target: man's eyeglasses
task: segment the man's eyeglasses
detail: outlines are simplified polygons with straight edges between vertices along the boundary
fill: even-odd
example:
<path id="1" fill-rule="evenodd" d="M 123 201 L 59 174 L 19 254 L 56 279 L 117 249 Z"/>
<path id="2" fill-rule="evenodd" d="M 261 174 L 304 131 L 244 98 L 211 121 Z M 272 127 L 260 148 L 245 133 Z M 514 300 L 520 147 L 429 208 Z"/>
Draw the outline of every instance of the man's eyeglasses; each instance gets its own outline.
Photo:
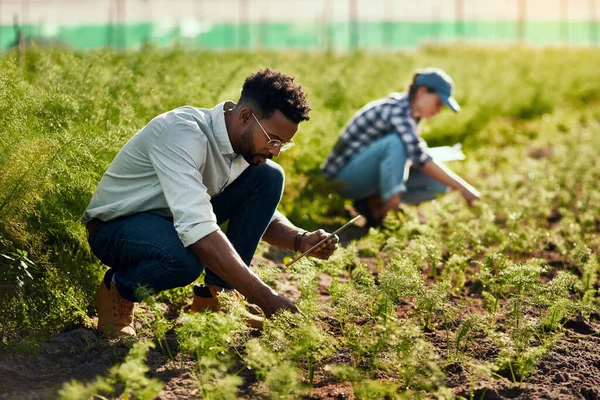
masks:
<path id="1" fill-rule="evenodd" d="M 266 146 L 268 150 L 269 149 L 278 150 L 276 151 L 281 152 L 287 150 L 296 145 L 292 140 L 286 142 L 282 142 L 281 140 L 276 139 L 272 139 L 270 137 L 253 112 L 252 114 L 257 123 L 269 140 Z"/>

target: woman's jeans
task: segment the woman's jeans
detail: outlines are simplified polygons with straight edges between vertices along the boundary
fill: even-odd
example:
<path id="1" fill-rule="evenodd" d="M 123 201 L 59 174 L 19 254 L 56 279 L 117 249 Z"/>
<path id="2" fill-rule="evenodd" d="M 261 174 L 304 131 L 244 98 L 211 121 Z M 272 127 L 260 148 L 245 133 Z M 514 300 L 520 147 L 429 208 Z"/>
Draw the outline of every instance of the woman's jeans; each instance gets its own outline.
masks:
<path id="1" fill-rule="evenodd" d="M 355 200 L 366 198 L 379 193 L 384 201 L 388 201 L 394 194 L 400 194 L 400 202 L 408 204 L 415 204 L 434 199 L 440 194 L 447 191 L 448 187 L 423 173 L 419 169 L 409 168 L 405 145 L 397 134 L 391 133 L 374 142 L 368 147 L 359 153 L 341 170 L 336 179 L 339 185 L 341 194 L 345 197 Z"/>
<path id="2" fill-rule="evenodd" d="M 184 247 L 176 232 L 172 220 L 149 212 L 145 212 L 119 218 L 99 224 L 88 240 L 91 248 L 100 260 L 110 268 L 105 277 L 105 282 L 112 280 L 121 296 L 131 301 L 141 300 L 135 291 L 141 287 L 147 288 L 153 294 L 168 289 L 185 286 L 195 281 L 204 272 L 205 267 L 190 248 Z M 237 179 L 219 194 L 211 199 L 211 203 L 219 225 L 229 220 L 226 235 L 245 263 L 249 266 L 258 245 L 271 220 L 281 198 L 284 185 L 284 173 L 280 166 L 269 160 L 267 163 L 247 168 Z M 207 268 L 204 283 L 217 285 L 227 288 L 232 288 Z"/>

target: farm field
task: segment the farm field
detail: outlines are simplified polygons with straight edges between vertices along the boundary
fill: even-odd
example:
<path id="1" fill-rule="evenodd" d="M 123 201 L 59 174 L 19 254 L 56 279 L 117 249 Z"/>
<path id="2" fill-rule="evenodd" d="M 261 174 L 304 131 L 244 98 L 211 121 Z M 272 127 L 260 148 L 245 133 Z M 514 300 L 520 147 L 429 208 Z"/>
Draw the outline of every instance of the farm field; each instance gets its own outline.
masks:
<path id="1" fill-rule="evenodd" d="M 599 307 L 600 181 L 600 50 L 588 49 L 510 47 L 490 49 L 474 46 L 429 46 L 407 53 L 202 52 L 146 47 L 136 52 L 30 50 L 21 61 L 16 53 L 3 54 L 0 65 L 0 398 L 278 399 L 462 399 L 600 399 L 600 311 Z M 124 142 L 155 115 L 185 104 L 208 108 L 226 99 L 237 100 L 245 76 L 266 65 L 294 75 L 308 91 L 313 108 L 310 121 L 301 124 L 295 147 L 277 159 L 286 171 L 286 191 L 279 209 L 301 228 L 334 230 L 349 218 L 347 206 L 318 171 L 349 116 L 368 101 L 403 89 L 415 68 L 438 65 L 454 77 L 461 114 L 445 112 L 421 127 L 429 146 L 462 144 L 468 159 L 448 165 L 481 191 L 483 198 L 470 209 L 456 192 L 418 207 L 406 205 L 385 220 L 385 228 L 368 230 L 354 226 L 342 234 L 342 246 L 328 262 L 305 259 L 286 269 L 283 264 L 294 254 L 262 244 L 251 266 L 273 288 L 297 301 L 302 315 L 283 314 L 268 323 L 262 335 L 243 326 L 241 305 L 232 298 L 230 314 L 188 314 L 191 286 L 162 293 L 137 307 L 137 340 L 106 341 L 96 336 L 94 292 L 105 269 L 88 249 L 84 228 L 78 221 L 106 167 Z"/>

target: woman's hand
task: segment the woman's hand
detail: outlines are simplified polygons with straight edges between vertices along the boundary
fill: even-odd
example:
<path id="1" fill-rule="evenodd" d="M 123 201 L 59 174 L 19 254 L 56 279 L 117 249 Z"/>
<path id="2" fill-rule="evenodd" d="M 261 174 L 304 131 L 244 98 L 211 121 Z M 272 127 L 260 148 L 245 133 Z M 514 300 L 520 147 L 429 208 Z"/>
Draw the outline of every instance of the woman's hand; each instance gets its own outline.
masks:
<path id="1" fill-rule="evenodd" d="M 473 203 L 481 198 L 481 193 L 476 189 L 472 187 L 467 187 L 460 191 L 463 197 L 469 206 L 473 206 Z"/>

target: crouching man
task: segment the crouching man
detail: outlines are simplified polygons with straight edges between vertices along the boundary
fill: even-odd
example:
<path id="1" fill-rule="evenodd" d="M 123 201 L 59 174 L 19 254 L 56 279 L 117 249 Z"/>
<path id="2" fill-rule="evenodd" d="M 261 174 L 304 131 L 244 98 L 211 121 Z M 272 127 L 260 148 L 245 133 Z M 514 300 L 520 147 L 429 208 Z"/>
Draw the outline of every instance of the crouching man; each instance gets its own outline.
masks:
<path id="1" fill-rule="evenodd" d="M 291 147 L 300 122 L 308 120 L 310 108 L 303 88 L 294 82 L 294 78 L 270 69 L 263 69 L 249 76 L 245 81 L 238 102 L 225 101 L 210 109 L 184 106 L 157 116 L 131 138 L 118 153 L 103 176 L 82 218 L 87 227 L 89 244 L 93 252 L 109 268 L 98 288 L 99 333 L 112 337 L 136 335 L 132 320 L 137 288 L 144 287 L 154 293 L 191 284 L 205 271 L 205 286 L 195 286 L 192 310 L 215 309 L 219 291 L 236 289 L 250 302 L 259 306 L 267 318 L 282 309 L 296 310 L 294 303 L 265 284 L 248 268 L 261 238 L 273 245 L 298 251 L 305 251 L 328 235 L 322 230 L 307 232 L 294 226 L 276 210 L 284 189 L 284 171 L 271 159 Z M 338 247 L 338 238 L 333 238 L 312 252 L 312 256 L 327 259 Z M 262 318 L 255 316 L 248 323 L 259 329 L 262 325 Z M 226 234 L 218 226 L 228 221 Z"/>

